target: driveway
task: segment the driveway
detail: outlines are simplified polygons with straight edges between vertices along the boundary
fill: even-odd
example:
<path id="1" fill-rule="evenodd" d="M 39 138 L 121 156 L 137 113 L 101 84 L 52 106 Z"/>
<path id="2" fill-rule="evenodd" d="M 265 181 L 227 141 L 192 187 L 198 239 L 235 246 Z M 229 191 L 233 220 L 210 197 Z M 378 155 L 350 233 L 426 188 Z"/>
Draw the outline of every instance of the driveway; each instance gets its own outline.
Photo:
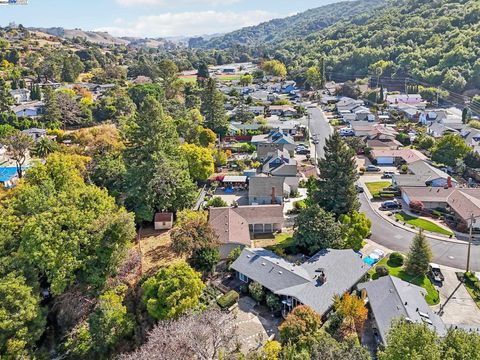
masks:
<path id="1" fill-rule="evenodd" d="M 255 309 L 256 302 L 251 298 L 247 296 L 244 296 L 239 299 L 238 308 L 234 310 L 236 315 L 236 317 L 234 325 L 237 326 L 237 334 L 242 348 L 242 352 L 246 354 L 261 347 L 273 336 L 277 336 L 277 330 L 280 320 L 276 319 L 277 318 L 267 319 L 259 316 Z"/>
<path id="2" fill-rule="evenodd" d="M 227 193 L 223 190 L 219 188 L 215 191 L 214 195 L 215 197 L 219 197 L 223 199 L 227 204 L 229 207 L 234 201 L 239 205 L 248 205 L 248 190 L 235 191 L 234 193 Z"/>
<path id="3" fill-rule="evenodd" d="M 470 325 L 480 326 L 480 310 L 467 291 L 464 285 L 458 281 L 454 269 L 443 267 L 441 269 L 445 279 L 441 287 L 436 287 L 439 291 L 442 310 L 440 315 L 445 324 L 466 325 Z M 452 297 L 446 302 L 450 296 Z"/>

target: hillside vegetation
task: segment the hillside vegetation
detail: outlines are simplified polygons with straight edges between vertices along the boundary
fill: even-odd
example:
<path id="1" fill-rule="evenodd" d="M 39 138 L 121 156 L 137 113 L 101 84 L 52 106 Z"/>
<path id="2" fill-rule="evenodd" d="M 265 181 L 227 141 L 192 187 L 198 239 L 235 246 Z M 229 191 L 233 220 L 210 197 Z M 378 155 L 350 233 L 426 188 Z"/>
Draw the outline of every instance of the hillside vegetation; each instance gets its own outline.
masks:
<path id="1" fill-rule="evenodd" d="M 318 63 L 320 58 L 325 58 L 326 72 L 334 75 L 353 76 L 374 75 L 374 68 L 380 65 L 382 77 L 404 78 L 408 76 L 435 85 L 442 85 L 449 90 L 458 92 L 479 87 L 480 77 L 480 2 L 476 0 L 453 1 L 449 0 L 405 0 L 389 2 L 367 1 L 348 2 L 329 5 L 281 20 L 275 20 L 255 27 L 243 29 L 212 40 L 204 45 L 207 47 L 232 46 L 231 51 L 238 54 L 240 48 L 251 56 L 258 57 L 273 57 L 284 62 L 293 76 L 304 73 L 305 68 Z M 256 43 L 265 43 L 262 47 L 252 46 Z M 376 63 L 383 60 L 382 64 Z"/>

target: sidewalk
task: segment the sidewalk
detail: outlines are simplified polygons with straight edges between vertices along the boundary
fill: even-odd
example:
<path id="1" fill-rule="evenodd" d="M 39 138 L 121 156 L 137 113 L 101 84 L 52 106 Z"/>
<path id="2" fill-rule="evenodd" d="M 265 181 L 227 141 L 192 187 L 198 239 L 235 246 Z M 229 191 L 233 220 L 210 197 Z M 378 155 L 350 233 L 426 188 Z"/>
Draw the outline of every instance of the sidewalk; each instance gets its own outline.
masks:
<path id="1" fill-rule="evenodd" d="M 389 222 L 394 226 L 413 233 L 418 233 L 418 229 L 412 227 L 408 225 L 404 225 L 400 222 L 395 221 L 393 216 L 387 216 L 392 211 L 380 211 L 380 203 L 370 201 L 373 197 L 369 191 L 367 186 L 365 186 L 365 179 L 360 179 L 361 184 L 362 183 L 367 200 L 368 204 L 373 211 L 379 216 L 385 220 Z M 448 242 L 465 244 L 466 240 L 462 240 L 452 237 L 452 238 L 440 234 L 434 233 L 427 231 L 423 232 L 430 238 L 437 240 Z M 423 219 L 430 221 L 436 224 L 445 228 L 444 224 L 439 224 L 438 222 L 432 221 L 433 219 L 423 217 Z M 410 215 L 414 215 L 407 210 L 401 210 Z M 417 214 L 413 216 L 418 217 Z"/>

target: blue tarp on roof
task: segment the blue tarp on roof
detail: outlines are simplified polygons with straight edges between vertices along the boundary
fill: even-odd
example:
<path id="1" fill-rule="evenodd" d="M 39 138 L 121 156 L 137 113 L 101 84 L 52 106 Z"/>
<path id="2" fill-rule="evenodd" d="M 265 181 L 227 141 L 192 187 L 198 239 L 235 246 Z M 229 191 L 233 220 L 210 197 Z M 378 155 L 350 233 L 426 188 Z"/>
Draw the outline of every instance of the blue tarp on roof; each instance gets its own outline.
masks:
<path id="1" fill-rule="evenodd" d="M 7 182 L 17 174 L 17 170 L 16 167 L 0 167 L 0 182 Z"/>

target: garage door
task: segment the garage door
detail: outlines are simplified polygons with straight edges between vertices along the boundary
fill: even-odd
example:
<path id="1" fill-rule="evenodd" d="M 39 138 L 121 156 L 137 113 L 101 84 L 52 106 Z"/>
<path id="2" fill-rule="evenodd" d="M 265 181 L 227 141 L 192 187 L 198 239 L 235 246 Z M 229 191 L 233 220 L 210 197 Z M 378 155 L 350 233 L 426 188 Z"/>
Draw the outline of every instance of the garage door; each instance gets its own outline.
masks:
<path id="1" fill-rule="evenodd" d="M 394 158 L 392 157 L 378 157 L 377 160 L 377 164 L 382 165 L 390 165 L 394 163 Z"/>

